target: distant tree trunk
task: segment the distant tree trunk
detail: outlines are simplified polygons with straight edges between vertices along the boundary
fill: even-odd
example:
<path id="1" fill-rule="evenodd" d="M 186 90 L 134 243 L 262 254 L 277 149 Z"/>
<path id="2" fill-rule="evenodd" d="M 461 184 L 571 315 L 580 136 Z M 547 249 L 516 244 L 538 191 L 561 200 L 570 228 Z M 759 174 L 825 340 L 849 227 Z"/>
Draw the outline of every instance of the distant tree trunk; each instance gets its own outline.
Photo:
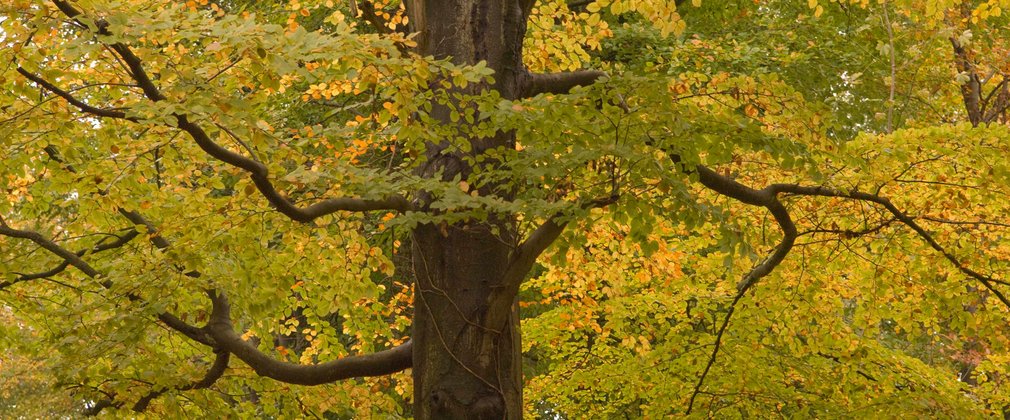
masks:
<path id="1" fill-rule="evenodd" d="M 470 221 L 447 225 L 425 224 L 413 230 L 413 270 L 415 274 L 415 310 L 412 336 L 413 342 L 414 415 L 419 419 L 516 419 L 521 417 L 522 399 L 521 353 L 517 311 L 514 296 L 509 307 L 490 307 L 491 297 L 504 289 L 498 286 L 516 244 L 514 217 L 498 215 L 486 221 Z M 488 89 L 498 90 L 504 98 L 517 98 L 527 74 L 521 60 L 522 41 L 531 2 L 514 0 L 408 0 L 412 31 L 420 32 L 418 49 L 421 54 L 442 58 L 450 57 L 455 64 L 475 64 L 483 60 L 495 71 L 495 85 L 467 86 L 466 91 L 473 93 Z M 434 176 L 441 170 L 445 180 L 458 175 L 465 180 L 472 171 L 456 151 L 447 151 L 447 144 L 429 144 L 428 161 L 418 170 L 422 176 Z M 499 133 L 493 137 L 471 139 L 473 155 L 498 146 L 514 146 L 514 133 Z M 507 186 L 483 185 L 480 194 L 509 195 Z M 435 118 L 449 124 L 446 107 L 435 106 L 433 112 Z M 506 321 L 488 323 L 489 318 Z"/>

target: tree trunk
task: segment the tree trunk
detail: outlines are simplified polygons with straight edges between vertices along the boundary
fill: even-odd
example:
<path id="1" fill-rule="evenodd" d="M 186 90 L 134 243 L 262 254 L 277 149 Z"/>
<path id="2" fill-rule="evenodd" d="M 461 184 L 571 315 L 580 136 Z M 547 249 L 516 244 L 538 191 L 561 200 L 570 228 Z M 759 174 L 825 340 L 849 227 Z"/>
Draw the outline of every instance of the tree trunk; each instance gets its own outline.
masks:
<path id="1" fill-rule="evenodd" d="M 486 221 L 470 221 L 447 225 L 424 224 L 413 231 L 413 269 L 415 277 L 415 310 L 412 335 L 413 346 L 414 414 L 417 419 L 521 419 L 522 399 L 521 359 L 517 309 L 513 295 L 508 307 L 491 307 L 492 296 L 504 289 L 498 286 L 516 244 L 514 217 L 497 215 Z M 494 71 L 495 85 L 468 85 L 468 94 L 490 89 L 499 91 L 504 98 L 516 98 L 528 75 L 521 61 L 521 49 L 530 3 L 524 0 L 408 0 L 412 31 L 419 32 L 419 50 L 422 55 L 450 59 L 457 64 L 475 64 L 483 60 Z M 447 152 L 444 144 L 428 144 L 427 161 L 418 172 L 425 176 L 432 176 L 441 171 L 445 180 L 458 175 L 465 180 L 472 171 L 457 152 Z M 500 146 L 514 146 L 514 133 L 499 133 L 493 137 L 471 139 L 473 155 Z M 480 194 L 508 195 L 508 186 L 482 185 Z M 441 106 L 433 106 L 434 118 L 449 124 L 448 112 Z M 488 325 L 487 319 L 505 319 L 504 325 Z"/>

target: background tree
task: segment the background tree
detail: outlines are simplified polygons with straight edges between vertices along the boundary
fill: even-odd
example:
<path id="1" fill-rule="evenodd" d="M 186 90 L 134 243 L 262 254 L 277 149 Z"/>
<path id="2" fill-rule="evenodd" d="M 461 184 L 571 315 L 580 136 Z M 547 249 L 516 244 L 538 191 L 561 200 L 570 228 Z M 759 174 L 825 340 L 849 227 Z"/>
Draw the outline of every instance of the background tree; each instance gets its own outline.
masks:
<path id="1" fill-rule="evenodd" d="M 73 397 L 54 400 L 53 409 L 156 411 L 165 415 L 241 412 L 263 416 L 294 414 L 337 417 L 388 414 L 421 418 L 555 417 L 588 413 L 628 417 L 694 414 L 862 415 L 867 412 L 960 416 L 999 413 L 1008 405 L 1002 382 L 1007 354 L 1004 215 L 1007 209 L 1006 52 L 1004 2 L 748 2 L 733 5 L 650 1 L 539 1 L 441 2 L 111 2 L 15 1 L 0 14 L 3 58 L 0 122 L 6 200 L 0 200 L 0 253 L 7 348 L 2 371 L 15 359 L 36 367 L 30 376 L 0 390 L 16 402 L 26 387 L 55 385 Z"/>

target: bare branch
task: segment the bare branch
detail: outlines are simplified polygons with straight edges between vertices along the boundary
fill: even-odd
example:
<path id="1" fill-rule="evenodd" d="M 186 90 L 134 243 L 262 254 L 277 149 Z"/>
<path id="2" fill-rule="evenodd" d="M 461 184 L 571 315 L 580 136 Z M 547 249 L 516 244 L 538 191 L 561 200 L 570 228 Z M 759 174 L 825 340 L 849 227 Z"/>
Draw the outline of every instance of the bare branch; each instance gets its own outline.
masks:
<path id="1" fill-rule="evenodd" d="M 278 361 L 263 353 L 250 343 L 242 339 L 233 329 L 230 317 L 230 306 L 226 297 L 218 292 L 212 291 L 208 293 L 213 303 L 213 309 L 207 329 L 218 345 L 223 349 L 230 352 L 250 366 L 259 375 L 287 383 L 303 385 L 318 385 L 355 377 L 380 376 L 395 373 L 412 367 L 412 346 L 410 341 L 390 349 L 370 354 L 346 357 L 332 361 L 315 365 L 304 365 Z"/>
<path id="2" fill-rule="evenodd" d="M 582 70 L 573 72 L 549 73 L 545 74 L 541 73 L 531 73 L 525 82 L 520 97 L 523 98 L 532 97 L 544 93 L 562 94 L 567 93 L 573 88 L 577 86 L 587 86 L 591 85 L 601 78 L 607 76 L 606 72 L 595 70 Z"/>
<path id="3" fill-rule="evenodd" d="M 845 229 L 825 229 L 821 228 L 808 230 L 801 232 L 798 236 L 821 233 L 826 234 L 836 234 L 848 239 L 872 234 L 877 232 L 897 221 L 895 218 L 891 218 L 871 227 L 859 230 Z"/>

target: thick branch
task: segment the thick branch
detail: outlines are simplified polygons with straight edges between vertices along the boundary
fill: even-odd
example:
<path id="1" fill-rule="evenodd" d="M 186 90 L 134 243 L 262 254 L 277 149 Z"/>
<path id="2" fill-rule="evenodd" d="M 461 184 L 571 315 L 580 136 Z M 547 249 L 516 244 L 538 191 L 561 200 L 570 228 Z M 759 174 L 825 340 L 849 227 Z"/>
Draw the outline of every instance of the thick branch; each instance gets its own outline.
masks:
<path id="1" fill-rule="evenodd" d="M 700 376 L 688 403 L 686 414 L 690 414 L 707 376 L 715 362 L 721 347 L 722 339 L 737 305 L 747 292 L 757 281 L 771 273 L 784 259 L 792 248 L 798 235 L 796 227 L 784 205 L 778 200 L 774 191 L 764 190 L 756 190 L 740 183 L 729 177 L 720 174 L 702 165 L 697 165 L 696 171 L 702 184 L 716 192 L 744 203 L 767 208 L 775 219 L 783 234 L 782 240 L 765 260 L 754 267 L 745 275 L 737 286 L 738 290 L 729 308 L 717 333 L 713 349 L 705 368 Z M 674 161 L 679 162 L 679 157 L 673 156 Z"/>
<path id="2" fill-rule="evenodd" d="M 319 217 L 339 211 L 359 211 L 386 210 L 405 211 L 411 208 L 410 204 L 404 197 L 394 196 L 379 200 L 372 200 L 356 198 L 335 198 L 324 200 L 304 208 L 297 207 L 277 190 L 270 180 L 267 166 L 256 160 L 232 151 L 214 142 L 201 126 L 191 121 L 186 114 L 174 114 L 177 127 L 190 135 L 201 149 L 216 159 L 247 171 L 255 186 L 268 201 L 281 213 L 296 221 L 309 222 Z M 126 44 L 117 43 L 109 45 L 120 57 L 129 69 L 131 76 L 149 100 L 156 102 L 166 99 L 145 70 L 139 57 Z M 125 114 L 118 111 L 101 110 L 78 101 L 67 94 L 64 99 L 77 101 L 71 103 L 88 113 L 125 118 Z M 82 13 L 65 1 L 53 1 L 60 10 L 70 18 L 77 19 Z M 98 25 L 99 34 L 107 31 L 104 22 Z M 43 86 L 61 96 L 52 84 Z"/>
<path id="3" fill-rule="evenodd" d="M 118 407 L 122 404 L 117 405 L 113 400 L 109 399 L 103 399 L 93 403 L 94 404 L 89 407 L 83 410 L 82 414 L 87 417 L 96 416 L 102 412 L 105 408 L 114 407 Z"/>
<path id="4" fill-rule="evenodd" d="M 302 385 L 318 385 L 355 377 L 380 376 L 395 373 L 411 367 L 412 361 L 412 346 L 410 341 L 390 349 L 366 355 L 350 356 L 317 365 L 303 365 L 278 361 L 263 353 L 250 343 L 242 339 L 232 327 L 230 316 L 230 306 L 224 294 L 209 292 L 214 306 L 207 329 L 218 345 L 223 349 L 232 353 L 251 367 L 258 375 L 268 377 L 283 382 Z"/>
<path id="5" fill-rule="evenodd" d="M 547 220 L 530 234 L 515 250 L 511 256 L 511 261 L 499 280 L 499 288 L 490 298 L 488 307 L 493 308 L 485 320 L 485 327 L 494 330 L 499 329 L 506 319 L 505 315 L 518 293 L 521 284 L 539 257 L 563 232 L 569 222 L 560 220 L 567 214 L 560 212 Z M 608 197 L 592 200 L 581 205 L 582 209 L 601 208 L 617 201 L 620 197 L 616 194 Z"/>
<path id="6" fill-rule="evenodd" d="M 587 86 L 591 85 L 601 78 L 607 75 L 605 72 L 594 70 L 582 70 L 573 72 L 549 73 L 545 74 L 541 73 L 531 73 L 526 81 L 520 97 L 532 97 L 543 93 L 562 94 L 568 93 L 573 88 L 579 86 Z"/>

